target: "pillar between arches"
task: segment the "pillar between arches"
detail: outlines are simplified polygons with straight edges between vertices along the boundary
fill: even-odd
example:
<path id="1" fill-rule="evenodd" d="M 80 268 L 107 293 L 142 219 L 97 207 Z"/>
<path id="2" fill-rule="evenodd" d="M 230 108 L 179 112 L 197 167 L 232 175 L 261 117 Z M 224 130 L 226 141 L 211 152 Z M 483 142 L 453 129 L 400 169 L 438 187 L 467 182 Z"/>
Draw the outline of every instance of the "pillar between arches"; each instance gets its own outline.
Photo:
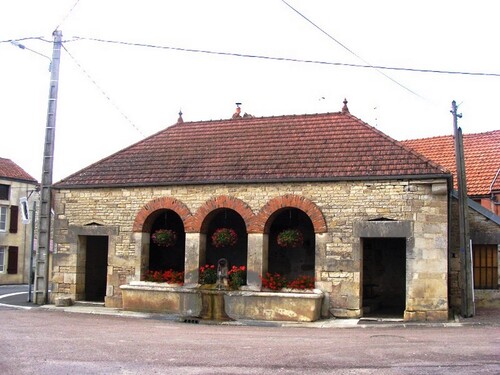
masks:
<path id="1" fill-rule="evenodd" d="M 260 276 L 265 274 L 268 269 L 268 234 L 260 233 L 249 233 L 248 238 L 247 272 L 247 285 L 244 289 L 251 290 L 261 290 L 262 282 Z"/>
<path id="2" fill-rule="evenodd" d="M 206 248 L 206 234 L 200 233 L 186 233 L 185 244 L 185 271 L 184 282 L 186 286 L 196 286 L 199 282 L 199 266 L 205 263 L 205 252 L 201 250 Z"/>

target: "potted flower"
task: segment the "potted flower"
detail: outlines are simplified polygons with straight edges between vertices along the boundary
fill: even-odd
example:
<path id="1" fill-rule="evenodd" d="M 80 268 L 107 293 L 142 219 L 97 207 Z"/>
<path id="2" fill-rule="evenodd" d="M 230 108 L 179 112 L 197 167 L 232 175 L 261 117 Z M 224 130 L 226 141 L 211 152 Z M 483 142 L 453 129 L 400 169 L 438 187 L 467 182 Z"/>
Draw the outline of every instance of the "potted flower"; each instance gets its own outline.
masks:
<path id="1" fill-rule="evenodd" d="M 229 228 L 217 228 L 211 238 L 213 246 L 218 248 L 234 246 L 237 243 L 238 237 L 236 233 L 233 229 Z"/>
<path id="2" fill-rule="evenodd" d="M 168 229 L 157 229 L 151 236 L 152 242 L 161 247 L 169 247 L 173 246 L 176 242 L 177 238 L 177 235 L 175 231 Z"/>
<path id="3" fill-rule="evenodd" d="M 273 291 L 278 291 L 284 288 L 286 288 L 288 283 L 286 277 L 278 273 L 270 274 L 272 273 L 267 272 L 266 274 L 260 277 L 262 282 L 262 287 Z"/>
<path id="4" fill-rule="evenodd" d="M 228 272 L 229 285 L 230 285 L 232 289 L 239 289 L 241 286 L 246 284 L 246 267 L 243 265 L 238 267 L 236 266 L 232 266 L 232 267 Z"/>
<path id="5" fill-rule="evenodd" d="M 217 269 L 216 271 L 215 265 L 211 265 L 207 264 L 205 266 L 201 266 L 199 269 L 199 283 L 202 284 L 215 284 L 217 281 Z"/>
<path id="6" fill-rule="evenodd" d="M 165 282 L 170 284 L 174 284 L 183 285 L 184 281 L 184 271 L 176 271 L 171 269 L 164 271 L 154 271 L 150 270 L 145 273 L 144 277 L 144 281 L 155 282 L 162 283 L 160 282 Z"/>
<path id="7" fill-rule="evenodd" d="M 277 242 L 279 246 L 287 248 L 294 248 L 302 246 L 304 240 L 302 232 L 300 230 L 296 229 L 289 228 L 282 231 L 278 234 L 277 238 Z"/>

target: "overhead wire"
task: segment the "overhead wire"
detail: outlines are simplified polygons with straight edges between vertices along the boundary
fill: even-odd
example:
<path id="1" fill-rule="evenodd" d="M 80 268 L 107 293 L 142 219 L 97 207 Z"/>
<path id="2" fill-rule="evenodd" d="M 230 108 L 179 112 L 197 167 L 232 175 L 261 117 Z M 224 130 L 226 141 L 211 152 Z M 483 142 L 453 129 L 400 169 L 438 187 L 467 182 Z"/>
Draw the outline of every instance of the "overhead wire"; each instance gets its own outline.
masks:
<path id="1" fill-rule="evenodd" d="M 76 1 L 73 6 L 67 13 L 63 18 L 59 24 L 58 24 L 54 30 L 58 30 L 62 24 L 63 24 L 73 11 L 78 4 L 80 0 L 76 0 Z"/>
<path id="2" fill-rule="evenodd" d="M 39 37 L 28 37 L 12 39 L 2 40 L 1 39 L 0 44 L 3 43 L 9 43 L 22 41 L 29 40 L 40 40 L 45 42 L 49 42 L 41 36 Z"/>
<path id="3" fill-rule="evenodd" d="M 426 99 L 419 94 L 413 90 L 381 71 L 363 58 L 361 56 L 354 52 L 344 44 L 339 41 L 326 31 L 311 20 L 298 10 L 290 5 L 286 0 L 282 0 L 282 2 L 322 33 L 353 55 L 360 60 L 366 64 L 370 67 L 374 68 L 376 70 L 385 77 L 402 88 L 415 95 L 422 99 Z"/>
<path id="4" fill-rule="evenodd" d="M 71 42 L 83 40 L 92 41 L 102 43 L 117 44 L 127 46 L 170 50 L 184 52 L 197 53 L 236 57 L 290 62 L 299 63 L 339 66 L 355 68 L 372 68 L 383 70 L 388 70 L 408 72 L 441 74 L 456 75 L 481 76 L 496 77 L 500 77 L 500 73 L 480 72 L 455 71 L 447 70 L 428 69 L 401 67 L 395 67 L 378 65 L 335 62 L 318 60 L 313 60 L 292 58 L 272 56 L 248 54 L 198 49 L 156 45 L 152 44 L 103 39 L 99 38 L 75 36 L 71 39 L 66 40 L 66 42 Z"/>
<path id="5" fill-rule="evenodd" d="M 108 101 L 120 114 L 143 138 L 145 135 L 131 119 L 126 115 L 110 97 L 101 87 L 96 81 L 83 67 L 76 59 L 62 42 L 62 47 L 70 57 L 73 61 L 80 69 L 84 74 L 97 88 L 100 92 Z"/>

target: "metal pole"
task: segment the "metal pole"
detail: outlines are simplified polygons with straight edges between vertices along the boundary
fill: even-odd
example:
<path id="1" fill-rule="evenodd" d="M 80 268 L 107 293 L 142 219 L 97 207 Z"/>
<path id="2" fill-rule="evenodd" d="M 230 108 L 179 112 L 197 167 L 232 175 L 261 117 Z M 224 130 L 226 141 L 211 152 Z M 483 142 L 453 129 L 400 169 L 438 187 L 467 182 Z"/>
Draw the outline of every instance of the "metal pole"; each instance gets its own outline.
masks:
<path id="1" fill-rule="evenodd" d="M 38 250 L 36 256 L 35 281 L 35 304 L 46 304 L 48 300 L 49 272 L 50 255 L 51 225 L 51 191 L 53 168 L 53 163 L 55 132 L 57 101 L 60 57 L 62 42 L 62 32 L 56 29 L 53 33 L 54 39 L 48 105 L 47 120 L 45 138 L 40 200 L 41 204 L 40 210 L 39 221 Z"/>
<path id="2" fill-rule="evenodd" d="M 28 277 L 29 283 L 28 298 L 27 302 L 31 302 L 33 301 L 32 296 L 32 286 L 33 282 L 32 278 L 34 251 L 35 226 L 36 210 L 36 201 L 33 202 L 31 229 L 31 241 L 30 252 L 29 273 Z"/>
<path id="3" fill-rule="evenodd" d="M 458 127 L 457 120 L 461 115 L 457 113 L 456 101 L 452 101 L 452 108 L 455 148 L 455 153 L 457 172 L 458 194 L 459 218 L 460 259 L 461 269 L 460 268 L 461 278 L 461 308 L 463 317 L 472 317 L 474 314 L 473 282 L 472 277 L 472 258 L 470 242 L 468 215 L 466 176 L 464 156 L 462 130 Z"/>

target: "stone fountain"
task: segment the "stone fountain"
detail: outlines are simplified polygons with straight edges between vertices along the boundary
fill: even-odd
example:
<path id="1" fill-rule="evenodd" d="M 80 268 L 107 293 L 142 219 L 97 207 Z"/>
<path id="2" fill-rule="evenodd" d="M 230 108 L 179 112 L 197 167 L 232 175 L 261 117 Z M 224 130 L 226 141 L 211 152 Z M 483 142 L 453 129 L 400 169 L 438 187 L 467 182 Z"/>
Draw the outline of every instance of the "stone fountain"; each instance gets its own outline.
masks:
<path id="1" fill-rule="evenodd" d="M 228 262 L 224 257 L 217 262 L 217 281 L 215 285 L 212 289 L 201 289 L 201 304 L 202 302 L 200 317 L 205 320 L 225 321 L 232 319 L 225 313 L 225 303 L 224 299 L 225 293 L 229 288 L 228 277 Z"/>

